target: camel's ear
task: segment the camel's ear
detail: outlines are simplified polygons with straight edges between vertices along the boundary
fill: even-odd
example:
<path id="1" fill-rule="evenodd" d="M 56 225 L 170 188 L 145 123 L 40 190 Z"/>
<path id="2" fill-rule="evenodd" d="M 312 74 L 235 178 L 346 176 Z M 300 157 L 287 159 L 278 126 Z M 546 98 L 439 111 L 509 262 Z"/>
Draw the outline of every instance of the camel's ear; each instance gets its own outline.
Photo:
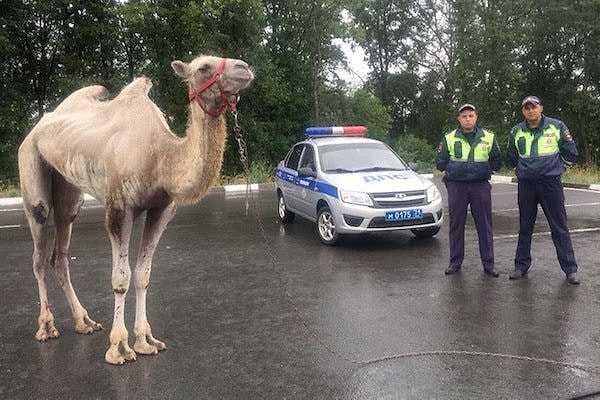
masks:
<path id="1" fill-rule="evenodd" d="M 175 73 L 179 76 L 183 78 L 187 78 L 189 76 L 189 72 L 188 64 L 185 63 L 179 60 L 176 60 L 171 63 L 171 65 Z"/>

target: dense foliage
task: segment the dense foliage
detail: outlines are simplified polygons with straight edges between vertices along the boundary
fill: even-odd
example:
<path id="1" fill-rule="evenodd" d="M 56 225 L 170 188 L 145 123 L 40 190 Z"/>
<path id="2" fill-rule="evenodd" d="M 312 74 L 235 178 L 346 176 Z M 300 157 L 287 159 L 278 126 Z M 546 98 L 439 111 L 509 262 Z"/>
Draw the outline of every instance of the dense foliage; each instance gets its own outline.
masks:
<path id="1" fill-rule="evenodd" d="M 600 161 L 600 34 L 600 0 L 491 1 L 483 0 L 277 0 L 1 0 L 0 34 L 0 182 L 16 181 L 16 150 L 23 137 L 38 119 L 75 89 L 88 84 L 103 84 L 114 94 L 135 76 L 145 75 L 153 79 L 152 97 L 166 114 L 175 133 L 184 133 L 187 100 L 184 86 L 172 72 L 169 63 L 176 58 L 188 61 L 200 52 L 242 58 L 254 67 L 257 79 L 240 101 L 240 118 L 252 162 L 267 171 L 299 136 L 304 127 L 314 124 L 365 124 L 373 135 L 421 162 L 433 157 L 433 150 L 445 130 L 456 126 L 456 106 L 463 102 L 474 102 L 480 109 L 480 124 L 496 132 L 504 142 L 511 126 L 520 119 L 519 100 L 529 93 L 541 96 L 548 114 L 565 120 L 581 148 L 583 162 L 597 166 Z M 336 44 L 341 39 L 360 45 L 373 72 L 359 90 L 351 89 L 336 73 L 348 63 Z M 234 175 L 241 171 L 235 140 L 231 140 L 227 149 L 223 174 Z"/>

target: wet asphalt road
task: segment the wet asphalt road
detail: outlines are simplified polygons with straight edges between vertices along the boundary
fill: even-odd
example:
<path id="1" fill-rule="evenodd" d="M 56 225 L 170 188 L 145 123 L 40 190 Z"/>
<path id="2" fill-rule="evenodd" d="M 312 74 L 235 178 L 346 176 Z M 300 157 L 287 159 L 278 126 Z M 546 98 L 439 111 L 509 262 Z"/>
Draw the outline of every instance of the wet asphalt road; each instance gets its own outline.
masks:
<path id="1" fill-rule="evenodd" d="M 89 335 L 76 335 L 64 295 L 53 276 L 49 276 L 49 293 L 61 338 L 40 344 L 34 338 L 38 308 L 37 286 L 30 265 L 32 244 L 22 211 L 0 210 L 0 312 L 0 398 L 5 399 L 105 399 L 469 399 L 568 399 L 600 390 L 600 193 L 567 189 L 567 209 L 582 285 L 568 286 L 559 267 L 545 220 L 540 214 L 533 243 L 534 262 L 527 279 L 509 282 L 517 234 L 516 185 L 497 183 L 493 185 L 496 258 L 501 277 L 495 279 L 482 274 L 472 220 L 468 222 L 465 264 L 461 273 L 447 277 L 442 273 L 447 264 L 447 220 L 437 237 L 422 241 L 405 232 L 351 237 L 335 248 L 320 244 L 311 223 L 299 219 L 286 227 L 277 222 L 275 192 L 261 189 L 253 198 L 268 242 L 267 246 L 251 205 L 249 217 L 244 214 L 244 195 L 209 194 L 198 206 L 182 208 L 166 230 L 155 257 L 148 300 L 149 319 L 155 336 L 167 343 L 167 350 L 156 356 L 139 356 L 137 361 L 114 367 L 103 362 L 114 308 L 110 281 L 110 246 L 103 227 L 102 209 L 92 205 L 82 210 L 74 228 L 71 267 L 73 284 L 90 317 L 103 324 L 106 330 Z M 128 297 L 126 321 L 133 342 L 134 300 L 132 288 Z M 410 356 L 412 352 L 483 352 L 491 354 L 426 354 Z M 599 365 L 588 371 L 558 363 Z M 549 362 L 510 358 L 506 356 L 541 358 Z M 137 249 L 138 223 L 132 249 Z"/>

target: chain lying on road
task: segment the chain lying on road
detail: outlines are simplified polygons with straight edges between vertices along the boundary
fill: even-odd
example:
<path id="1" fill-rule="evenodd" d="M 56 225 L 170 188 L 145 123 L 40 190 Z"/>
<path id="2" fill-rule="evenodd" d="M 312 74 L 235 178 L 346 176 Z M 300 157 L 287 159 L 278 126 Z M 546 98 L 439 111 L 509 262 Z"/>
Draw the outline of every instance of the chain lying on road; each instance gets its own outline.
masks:
<path id="1" fill-rule="evenodd" d="M 370 359 L 362 360 L 351 358 L 333 349 L 311 328 L 290 292 L 279 266 L 278 260 L 268 239 L 264 225 L 250 187 L 250 175 L 246 143 L 243 138 L 238 121 L 237 112 L 234 112 L 234 128 L 235 138 L 238 144 L 238 151 L 244 170 L 246 185 L 245 207 L 247 216 L 250 203 L 266 249 L 272 266 L 276 273 L 277 279 L 285 295 L 292 307 L 298 320 L 317 343 L 334 356 L 349 363 L 363 366 L 398 359 L 431 356 L 470 356 L 507 359 L 548 364 L 556 366 L 581 370 L 594 373 L 600 373 L 600 365 L 589 365 L 567 362 L 535 357 L 476 351 L 450 350 L 439 350 L 399 353 Z"/>

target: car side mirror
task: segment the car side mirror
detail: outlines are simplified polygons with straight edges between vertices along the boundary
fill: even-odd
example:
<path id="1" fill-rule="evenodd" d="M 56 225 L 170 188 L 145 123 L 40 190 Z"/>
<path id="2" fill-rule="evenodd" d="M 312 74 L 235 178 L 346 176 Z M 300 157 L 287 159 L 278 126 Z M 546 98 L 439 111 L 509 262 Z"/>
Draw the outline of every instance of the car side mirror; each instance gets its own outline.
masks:
<path id="1" fill-rule="evenodd" d="M 300 176 L 307 177 L 311 177 L 316 178 L 317 174 L 315 173 L 317 172 L 312 169 L 307 167 L 302 167 L 298 169 L 298 175 Z"/>
<path id="2" fill-rule="evenodd" d="M 409 162 L 408 165 L 408 167 L 412 170 L 416 172 L 418 171 L 418 164 L 414 162 Z"/>

